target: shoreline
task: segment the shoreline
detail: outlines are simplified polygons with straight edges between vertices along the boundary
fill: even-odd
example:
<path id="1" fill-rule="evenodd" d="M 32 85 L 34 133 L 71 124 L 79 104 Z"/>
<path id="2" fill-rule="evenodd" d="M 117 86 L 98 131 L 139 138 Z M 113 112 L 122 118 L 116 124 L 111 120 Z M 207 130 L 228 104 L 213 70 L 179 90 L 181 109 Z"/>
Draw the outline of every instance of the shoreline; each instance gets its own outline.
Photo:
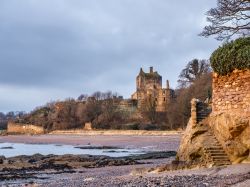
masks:
<path id="1" fill-rule="evenodd" d="M 0 136 L 0 143 L 16 143 L 39 144 L 54 144 L 73 145 L 75 146 L 80 145 L 111 146 L 116 147 L 127 148 L 147 150 L 158 151 L 177 151 L 180 142 L 181 134 L 171 134 L 163 136 L 141 135 L 97 135 L 75 134 L 46 134 L 44 135 L 14 135 Z"/>
<path id="2" fill-rule="evenodd" d="M 153 130 L 155 131 L 139 130 L 88 130 L 83 130 L 79 129 L 81 130 L 56 130 L 49 133 L 49 134 L 56 135 L 62 135 L 60 134 L 69 135 L 90 135 L 88 136 L 95 135 L 105 135 L 109 136 L 120 135 L 126 135 L 124 136 L 133 135 L 139 136 L 137 135 L 148 136 L 163 136 L 172 135 L 183 134 L 184 131 L 161 131 Z"/>

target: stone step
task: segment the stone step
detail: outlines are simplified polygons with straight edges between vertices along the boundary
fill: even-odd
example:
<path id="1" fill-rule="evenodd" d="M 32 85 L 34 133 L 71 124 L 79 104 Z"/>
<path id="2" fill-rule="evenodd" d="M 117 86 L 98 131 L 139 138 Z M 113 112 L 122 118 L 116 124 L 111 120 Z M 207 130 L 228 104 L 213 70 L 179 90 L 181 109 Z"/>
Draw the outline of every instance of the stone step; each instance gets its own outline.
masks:
<path id="1" fill-rule="evenodd" d="M 224 156 L 228 156 L 223 152 L 206 152 L 211 156 L 221 156 L 219 155 Z"/>
<path id="2" fill-rule="evenodd" d="M 220 150 L 212 150 L 208 151 L 205 151 L 211 154 L 225 154 L 226 155 L 224 151 Z"/>
<path id="3" fill-rule="evenodd" d="M 214 145 L 209 144 L 207 147 L 204 148 L 209 150 L 213 149 L 222 149 L 224 151 L 222 146 L 218 144 Z"/>
<path id="4" fill-rule="evenodd" d="M 225 164 L 231 164 L 230 160 L 211 160 L 213 164 L 214 163 Z"/>
<path id="5" fill-rule="evenodd" d="M 216 138 L 211 130 L 208 130 L 208 133 L 205 135 L 208 141 L 206 143 L 204 149 L 204 151 L 207 155 L 211 163 L 216 166 L 229 165 L 231 164 L 231 162 L 228 156 L 225 152 L 222 146 L 218 140 Z M 203 113 L 205 112 L 201 112 L 197 117 L 198 120 L 203 118 L 208 117 Z M 208 113 L 207 113 L 208 115 L 210 114 Z"/>
<path id="6" fill-rule="evenodd" d="M 207 115 L 197 115 L 197 119 L 201 118 L 205 118 L 209 116 Z"/>
<path id="7" fill-rule="evenodd" d="M 222 150 L 208 150 L 205 152 L 214 153 L 221 153 L 225 154 L 226 153 Z"/>
<path id="8" fill-rule="evenodd" d="M 210 141 L 211 142 L 216 143 L 217 146 L 220 146 L 220 144 L 217 139 L 213 138 L 213 136 L 211 136 Z M 209 135 L 208 134 L 208 136 L 209 136 Z"/>
<path id="9" fill-rule="evenodd" d="M 212 162 L 217 163 L 231 163 L 231 161 L 229 160 L 212 160 Z"/>
<path id="10" fill-rule="evenodd" d="M 231 163 L 229 162 L 227 163 L 214 163 L 214 166 L 220 166 L 231 165 Z"/>
<path id="11" fill-rule="evenodd" d="M 227 156 L 225 153 L 221 152 L 214 152 L 212 153 L 209 154 L 213 157 L 214 156 Z"/>
<path id="12" fill-rule="evenodd" d="M 231 161 L 229 160 L 214 160 L 211 162 L 215 163 L 226 164 L 231 164 Z"/>
<path id="13" fill-rule="evenodd" d="M 204 148 L 207 150 L 215 150 L 213 151 L 217 150 L 221 150 L 224 151 L 222 147 L 220 146 L 212 146 L 214 147 Z"/>
<path id="14" fill-rule="evenodd" d="M 212 156 L 210 157 L 214 160 L 229 160 L 228 157 L 229 156 Z"/>
<path id="15" fill-rule="evenodd" d="M 210 143 L 211 141 L 212 146 L 217 146 L 220 147 L 218 146 L 222 147 L 219 145 L 219 142 L 215 140 L 211 140 Z"/>
<path id="16" fill-rule="evenodd" d="M 224 148 L 220 146 L 218 142 L 212 141 L 211 140 L 211 145 L 209 146 L 211 146 L 223 149 Z"/>
<path id="17" fill-rule="evenodd" d="M 218 147 L 222 148 L 222 147 L 218 141 L 212 139 L 206 143 L 209 143 L 208 147 L 212 147 L 210 148 L 214 147 Z M 208 137 L 209 137 L 209 136 L 208 135 Z"/>
<path id="18" fill-rule="evenodd" d="M 214 160 L 229 160 L 228 156 L 226 155 L 222 156 L 212 156 L 210 157 Z"/>
<path id="19" fill-rule="evenodd" d="M 202 120 L 208 117 L 209 116 L 206 116 L 202 117 L 197 117 L 197 120 Z"/>
<path id="20" fill-rule="evenodd" d="M 224 150 L 222 148 L 218 147 L 219 148 L 214 148 L 204 149 L 209 152 L 211 151 L 216 152 L 221 152 L 219 151 L 224 152 Z"/>
<path id="21" fill-rule="evenodd" d="M 228 157 L 225 153 L 224 155 L 220 156 L 222 155 L 211 155 L 211 157 L 216 158 L 228 158 Z"/>
<path id="22" fill-rule="evenodd" d="M 207 116 L 211 113 L 197 113 L 197 115 L 195 116 L 200 117 Z"/>

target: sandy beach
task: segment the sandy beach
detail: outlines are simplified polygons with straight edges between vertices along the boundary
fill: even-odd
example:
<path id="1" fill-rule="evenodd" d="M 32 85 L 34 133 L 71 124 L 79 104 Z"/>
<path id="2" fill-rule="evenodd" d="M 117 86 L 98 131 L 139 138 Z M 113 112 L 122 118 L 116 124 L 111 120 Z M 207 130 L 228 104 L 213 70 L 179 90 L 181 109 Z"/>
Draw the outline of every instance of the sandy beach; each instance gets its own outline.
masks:
<path id="1" fill-rule="evenodd" d="M 57 171 L 52 169 L 48 169 L 39 171 L 28 170 L 23 176 L 31 174 L 33 176 L 29 178 L 14 178 L 10 180 L 2 180 L 0 183 L 1 186 L 48 186 L 52 187 L 57 186 L 127 186 L 246 186 L 250 186 L 250 164 L 240 164 L 236 165 L 219 167 L 187 170 L 168 171 L 159 173 L 157 172 L 147 172 L 151 168 L 156 168 L 169 163 L 175 159 L 175 157 L 166 158 L 139 160 L 140 164 L 135 163 L 127 165 L 122 164 L 118 165 L 110 165 L 94 168 L 88 168 L 80 167 L 69 171 L 67 170 L 63 170 Z M 147 151 L 177 151 L 181 136 L 180 134 L 170 134 L 166 136 L 139 136 L 115 135 L 111 136 L 103 135 L 90 136 L 76 135 L 52 135 L 30 136 L 25 135 L 11 136 L 0 136 L 0 142 L 27 143 L 38 144 L 54 144 L 77 145 L 88 145 L 86 144 L 101 146 L 114 146 L 124 148 L 135 148 Z"/>

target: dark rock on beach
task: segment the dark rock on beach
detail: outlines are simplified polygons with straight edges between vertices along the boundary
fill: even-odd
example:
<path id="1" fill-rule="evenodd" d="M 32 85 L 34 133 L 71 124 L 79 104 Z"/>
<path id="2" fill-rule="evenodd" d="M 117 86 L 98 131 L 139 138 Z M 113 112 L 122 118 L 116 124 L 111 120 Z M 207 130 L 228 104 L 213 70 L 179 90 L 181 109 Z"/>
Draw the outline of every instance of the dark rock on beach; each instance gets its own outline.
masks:
<path id="1" fill-rule="evenodd" d="M 101 149 L 99 150 L 106 149 L 122 149 L 122 148 L 111 146 L 77 146 L 73 148 L 86 149 Z"/>
<path id="2" fill-rule="evenodd" d="M 138 161 L 141 160 L 156 158 L 167 158 L 175 155 L 175 152 L 153 152 L 151 153 L 146 153 L 141 155 L 121 157 L 115 157 L 86 155 L 46 155 L 37 154 L 30 156 L 20 155 L 22 156 L 10 157 L 11 158 L 0 157 L 0 171 L 1 179 L 4 180 L 20 179 L 22 178 L 26 179 L 30 177 L 30 178 L 34 178 L 33 174 L 46 171 L 62 172 L 65 173 L 70 172 L 70 173 L 74 172 L 79 169 L 84 168 L 99 168 L 109 166 L 114 166 L 135 165 L 135 164 L 139 165 L 144 163 Z"/>

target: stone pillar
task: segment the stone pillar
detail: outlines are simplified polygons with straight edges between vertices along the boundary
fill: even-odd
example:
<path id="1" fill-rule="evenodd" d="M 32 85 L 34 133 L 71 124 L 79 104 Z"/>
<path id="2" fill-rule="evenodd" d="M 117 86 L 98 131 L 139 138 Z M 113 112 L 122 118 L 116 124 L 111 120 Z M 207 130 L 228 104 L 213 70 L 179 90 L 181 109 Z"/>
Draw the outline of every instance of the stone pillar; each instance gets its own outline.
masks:
<path id="1" fill-rule="evenodd" d="M 85 122 L 84 129 L 85 130 L 92 130 L 92 123 L 91 122 L 87 122 L 86 124 Z"/>
<path id="2" fill-rule="evenodd" d="M 193 98 L 191 101 L 191 120 L 193 125 L 195 126 L 197 123 L 197 107 L 198 99 Z"/>

